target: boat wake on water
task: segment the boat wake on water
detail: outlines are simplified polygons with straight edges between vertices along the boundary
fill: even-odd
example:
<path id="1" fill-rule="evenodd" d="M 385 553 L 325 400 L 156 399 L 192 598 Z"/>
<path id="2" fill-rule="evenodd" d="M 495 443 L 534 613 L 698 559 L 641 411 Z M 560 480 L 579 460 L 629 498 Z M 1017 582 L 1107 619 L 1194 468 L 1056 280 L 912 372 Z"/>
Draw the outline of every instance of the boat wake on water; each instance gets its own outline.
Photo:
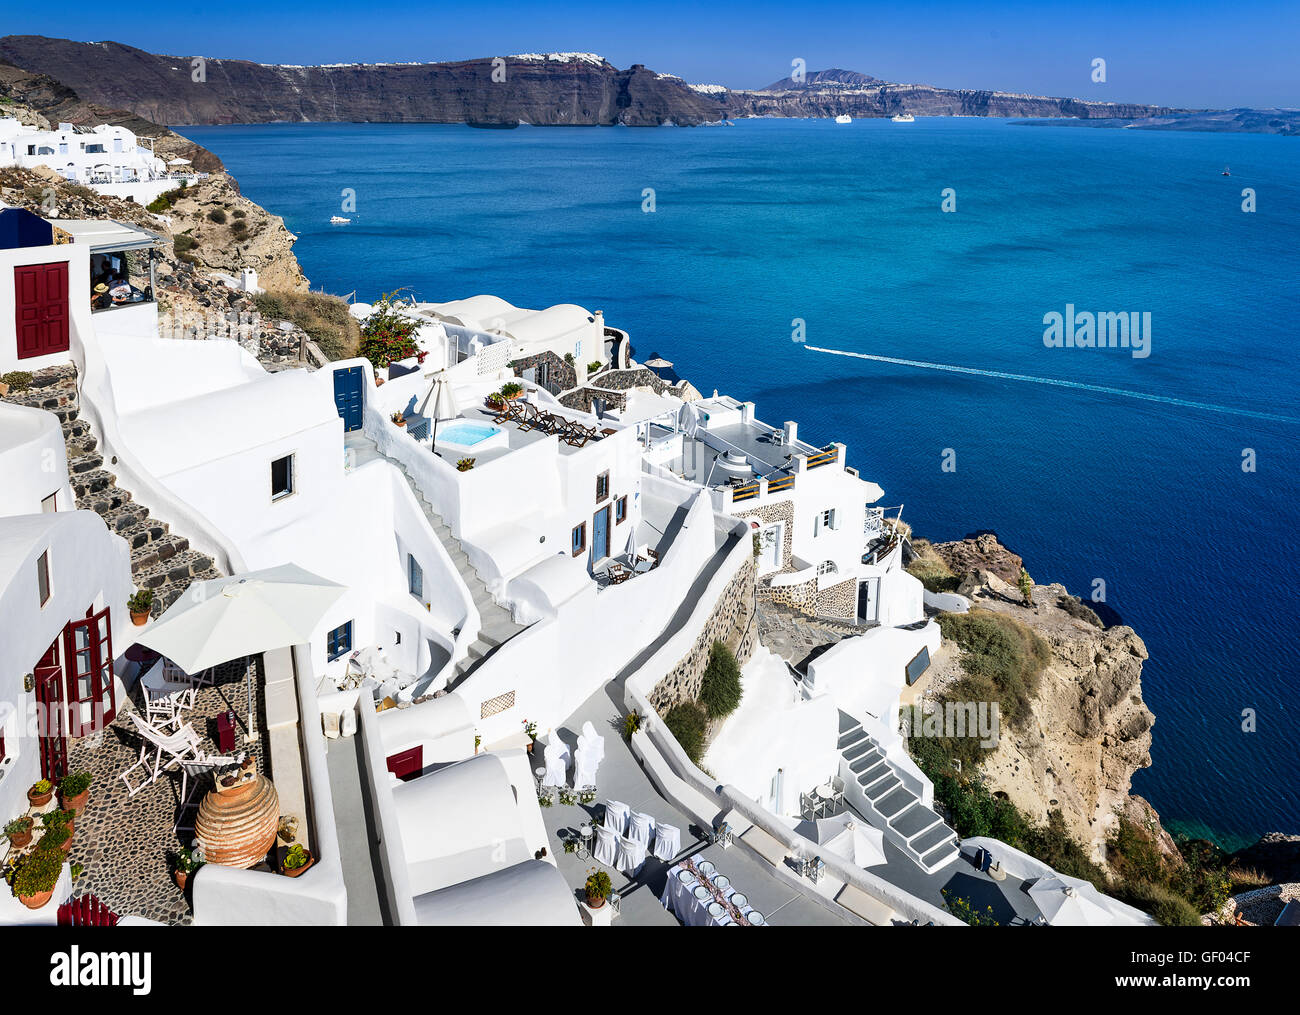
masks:
<path id="1" fill-rule="evenodd" d="M 1194 409 L 1267 421 L 1300 424 L 1300 418 L 1248 409 L 1239 408 L 1094 384 L 955 365 L 942 364 L 806 345 L 808 351 L 924 369 L 1017 381 L 1093 392 Z"/>

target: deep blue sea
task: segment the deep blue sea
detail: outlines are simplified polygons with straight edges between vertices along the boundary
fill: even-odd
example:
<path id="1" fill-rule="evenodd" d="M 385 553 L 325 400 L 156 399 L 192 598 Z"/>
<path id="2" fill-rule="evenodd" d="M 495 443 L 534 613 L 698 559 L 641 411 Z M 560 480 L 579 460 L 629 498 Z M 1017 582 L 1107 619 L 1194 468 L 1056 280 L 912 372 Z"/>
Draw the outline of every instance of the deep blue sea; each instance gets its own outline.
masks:
<path id="1" fill-rule="evenodd" d="M 963 118 L 912 123 L 761 120 L 703 129 L 549 128 L 496 131 L 433 125 L 283 125 L 180 129 L 221 156 L 250 198 L 285 218 L 312 286 L 365 300 L 402 286 L 433 302 L 492 292 L 524 307 L 579 302 L 630 333 L 639 359 L 658 351 L 707 395 L 714 389 L 753 400 L 765 420 L 797 419 L 808 440 L 846 442 L 849 462 L 881 485 L 919 533 L 939 541 L 994 528 L 1040 582 L 1059 581 L 1086 598 L 1102 578 L 1108 603 L 1148 644 L 1143 695 L 1156 716 L 1152 766 L 1134 779 L 1170 828 L 1237 846 L 1267 831 L 1300 832 L 1300 675 L 1294 638 L 1300 546 L 1300 368 L 1297 357 L 1297 281 L 1300 277 L 1300 138 L 1056 127 Z M 1044 315 L 1067 305 L 1094 312 L 1150 312 L 1152 352 L 1044 347 Z M 807 345 L 1140 392 L 1158 399 L 827 355 Z M 357 195 L 351 226 L 330 226 L 348 187 Z M 1242 212 L 1243 188 L 1254 189 L 1258 211 Z M 806 346 L 792 340 L 793 320 L 806 321 Z M 943 189 L 955 190 L 956 212 L 941 212 Z M 1243 732 L 1244 709 L 1255 709 L 1256 732 Z M 941 470 L 944 448 L 955 451 L 956 471 Z M 1256 472 L 1242 471 L 1246 448 L 1255 451 Z"/>

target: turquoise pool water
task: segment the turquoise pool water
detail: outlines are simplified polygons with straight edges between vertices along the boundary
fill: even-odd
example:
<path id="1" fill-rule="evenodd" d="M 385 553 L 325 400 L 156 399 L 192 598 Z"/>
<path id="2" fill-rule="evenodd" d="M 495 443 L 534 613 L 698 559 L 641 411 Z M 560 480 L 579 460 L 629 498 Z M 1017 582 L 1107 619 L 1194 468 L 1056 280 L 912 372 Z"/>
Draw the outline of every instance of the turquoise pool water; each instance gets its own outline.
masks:
<path id="1" fill-rule="evenodd" d="M 439 443 L 445 442 L 465 447 L 471 447 L 502 432 L 498 427 L 488 424 L 480 424 L 468 422 L 458 422 L 439 428 L 438 435 Z"/>

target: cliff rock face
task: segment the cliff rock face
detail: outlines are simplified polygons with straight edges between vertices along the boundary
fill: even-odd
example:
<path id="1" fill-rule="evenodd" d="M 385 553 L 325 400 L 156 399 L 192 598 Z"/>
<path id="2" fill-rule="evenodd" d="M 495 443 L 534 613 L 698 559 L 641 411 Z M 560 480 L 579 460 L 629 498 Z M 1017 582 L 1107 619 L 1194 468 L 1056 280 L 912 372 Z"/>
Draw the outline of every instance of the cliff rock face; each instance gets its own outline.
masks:
<path id="1" fill-rule="evenodd" d="M 1032 717 L 1021 732 L 1002 726 L 1000 743 L 981 766 L 991 790 L 1003 792 L 1034 821 L 1045 822 L 1050 811 L 1060 809 L 1072 834 L 1101 860 L 1118 811 L 1151 831 L 1167 852 L 1174 845 L 1147 802 L 1130 795 L 1132 773 L 1151 764 L 1150 749 L 1154 718 L 1141 697 L 1141 670 L 1148 653 L 1140 637 L 1128 626 L 1105 628 L 1059 584 L 1036 585 L 1032 609 L 1021 605 L 1020 590 L 981 564 L 991 562 L 1007 573 L 1019 572 L 1019 560 L 990 535 L 934 547 L 963 579 L 959 592 L 978 606 L 1014 617 L 1032 629 L 1050 645 L 1052 655 L 1032 703 Z"/>
<path id="2" fill-rule="evenodd" d="M 63 83 L 89 102 L 127 110 L 159 124 L 205 124 L 298 121 L 407 122 L 558 125 L 695 125 L 743 116 L 832 117 L 845 113 L 862 118 L 897 114 L 1020 117 L 1139 118 L 1178 113 L 1168 108 L 1141 104 L 1100 102 L 886 82 L 862 73 L 834 69 L 809 73 L 802 83 L 787 79 L 760 90 L 733 91 L 717 86 L 690 86 L 674 75 L 656 73 L 639 64 L 621 71 L 597 55 L 576 53 L 504 55 L 504 80 L 494 80 L 494 57 L 442 63 L 311 66 L 266 65 L 241 60 L 205 59 L 201 81 L 194 81 L 194 55 L 160 55 L 112 42 L 84 43 L 34 36 L 0 37 L 0 59 Z"/>
<path id="3" fill-rule="evenodd" d="M 304 67 L 260 64 L 239 60 L 205 59 L 204 81 L 193 81 L 193 57 L 157 55 L 113 42 L 83 43 L 32 36 L 11 36 L 0 39 L 0 59 L 61 81 L 90 102 L 126 109 L 160 124 L 204 124 L 303 121 L 526 123 L 540 125 L 691 125 L 722 118 L 717 104 L 687 87 L 679 78 L 653 73 L 639 64 L 622 71 L 592 54 L 536 54 L 504 57 L 504 81 L 493 81 L 493 58 L 433 64 L 389 64 Z"/>

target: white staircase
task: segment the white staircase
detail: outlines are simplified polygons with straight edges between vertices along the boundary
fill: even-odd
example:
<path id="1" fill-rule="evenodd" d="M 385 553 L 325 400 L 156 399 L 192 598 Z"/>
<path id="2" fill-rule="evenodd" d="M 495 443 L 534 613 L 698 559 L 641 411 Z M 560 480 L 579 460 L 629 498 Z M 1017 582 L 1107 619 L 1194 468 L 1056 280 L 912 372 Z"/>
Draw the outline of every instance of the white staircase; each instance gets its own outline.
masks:
<path id="1" fill-rule="evenodd" d="M 355 467 L 375 458 L 383 458 L 400 471 L 411 489 L 433 532 L 441 543 L 466 586 L 480 617 L 480 628 L 475 641 L 469 646 L 468 655 L 457 664 L 447 689 L 452 688 L 472 672 L 478 664 L 498 647 L 524 629 L 513 621 L 510 612 L 496 602 L 465 552 L 462 545 L 429 502 L 402 463 L 383 454 L 373 440 L 359 430 L 345 434 L 345 447 L 353 453 L 352 460 Z"/>
<path id="2" fill-rule="evenodd" d="M 840 776 L 844 783 L 846 800 L 897 846 L 927 874 L 933 874 L 958 856 L 957 835 L 931 807 L 924 804 L 858 720 L 841 711 L 839 747 L 841 755 Z"/>

